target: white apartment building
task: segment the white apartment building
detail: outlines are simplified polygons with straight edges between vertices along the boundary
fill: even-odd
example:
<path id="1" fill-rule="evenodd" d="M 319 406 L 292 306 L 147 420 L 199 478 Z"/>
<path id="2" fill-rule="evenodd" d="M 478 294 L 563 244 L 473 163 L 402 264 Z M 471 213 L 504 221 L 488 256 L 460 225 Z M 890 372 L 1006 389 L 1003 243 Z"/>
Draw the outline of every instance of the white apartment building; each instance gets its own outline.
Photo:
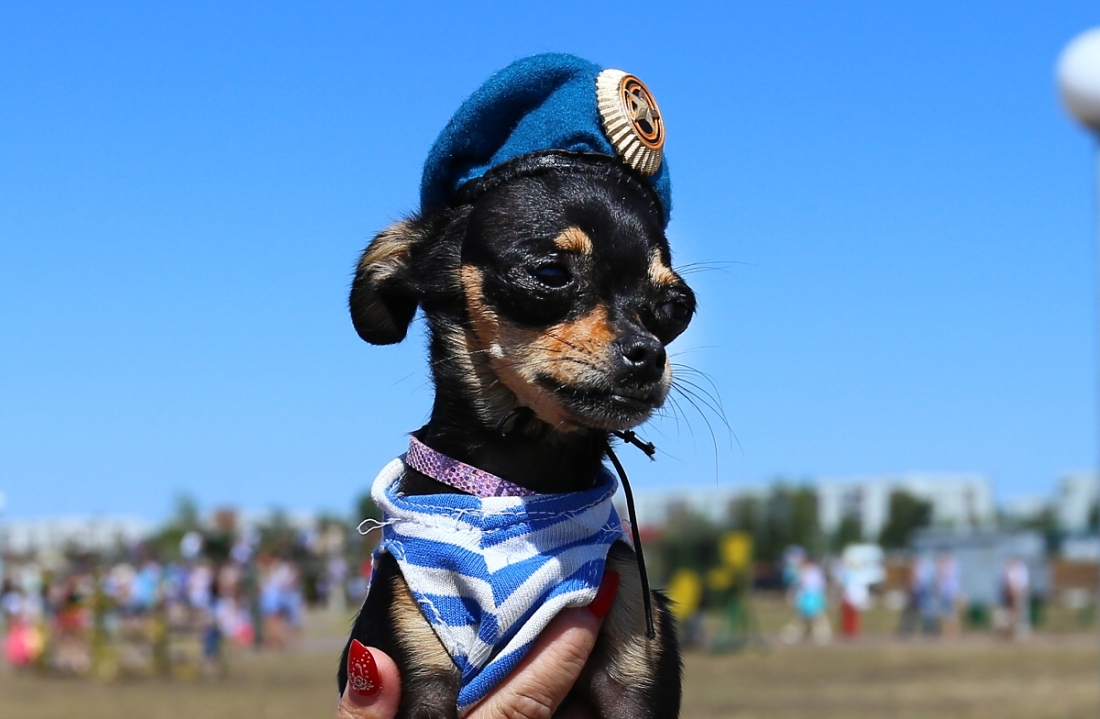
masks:
<path id="1" fill-rule="evenodd" d="M 1056 504 L 1056 509 L 1059 525 L 1063 530 L 1073 533 L 1085 531 L 1088 527 L 1090 515 L 1100 498 L 1100 474 L 1093 472 L 1078 472 L 1063 476 Z"/>
<path id="2" fill-rule="evenodd" d="M 150 525 L 142 519 L 132 517 L 76 516 L 72 517 L 24 519 L 0 519 L 0 554 L 24 555 L 44 551 L 62 551 L 71 547 L 86 551 L 109 551 L 121 545 L 125 546 L 140 541 L 149 533 Z"/>
<path id="3" fill-rule="evenodd" d="M 876 540 L 889 518 L 890 495 L 896 491 L 903 491 L 932 504 L 932 522 L 934 526 L 953 527 L 972 527 L 991 526 L 996 518 L 991 484 L 985 475 L 971 473 L 909 473 L 905 474 L 843 479 L 825 479 L 815 482 L 818 498 L 819 525 L 827 533 L 836 532 L 845 516 L 858 517 L 864 538 Z"/>
<path id="4" fill-rule="evenodd" d="M 674 516 L 685 513 L 703 517 L 718 525 L 728 521 L 731 503 L 735 500 L 748 497 L 765 498 L 770 490 L 766 487 L 742 487 L 737 489 L 709 487 L 692 487 L 672 490 L 645 490 L 635 493 L 635 503 L 639 524 L 643 526 L 663 526 Z M 627 515 L 625 499 L 621 489 L 615 500 L 615 506 L 621 518 L 626 519 Z"/>

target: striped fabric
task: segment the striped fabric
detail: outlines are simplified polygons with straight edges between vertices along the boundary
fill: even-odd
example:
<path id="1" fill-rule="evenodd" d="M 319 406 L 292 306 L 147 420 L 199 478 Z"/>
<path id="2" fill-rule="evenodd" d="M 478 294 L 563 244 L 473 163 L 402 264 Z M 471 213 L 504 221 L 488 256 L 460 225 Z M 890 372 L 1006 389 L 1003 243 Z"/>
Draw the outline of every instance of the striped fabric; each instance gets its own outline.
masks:
<path id="1" fill-rule="evenodd" d="M 383 538 L 376 552 L 389 552 L 395 559 L 422 612 L 462 673 L 457 712 L 461 718 L 520 662 L 541 630 L 564 608 L 587 605 L 595 598 L 604 570 L 609 545 L 625 537 L 612 501 L 618 481 L 604 470 L 597 488 L 580 493 L 480 498 L 462 494 L 404 495 L 396 491 L 406 465 L 400 457 L 385 467 L 373 485 L 372 498 L 384 512 Z"/>

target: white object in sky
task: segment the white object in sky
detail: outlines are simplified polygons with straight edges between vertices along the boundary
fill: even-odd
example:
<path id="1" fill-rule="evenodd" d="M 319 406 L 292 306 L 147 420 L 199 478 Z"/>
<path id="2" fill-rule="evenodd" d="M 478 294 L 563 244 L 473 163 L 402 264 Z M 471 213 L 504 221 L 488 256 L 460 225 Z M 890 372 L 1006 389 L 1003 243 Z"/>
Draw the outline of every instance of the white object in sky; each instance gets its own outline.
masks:
<path id="1" fill-rule="evenodd" d="M 1087 31 L 1078 36 L 1065 48 L 1058 62 L 1057 77 L 1063 101 L 1071 114 L 1080 122 L 1094 132 L 1100 133 L 1100 26 Z"/>

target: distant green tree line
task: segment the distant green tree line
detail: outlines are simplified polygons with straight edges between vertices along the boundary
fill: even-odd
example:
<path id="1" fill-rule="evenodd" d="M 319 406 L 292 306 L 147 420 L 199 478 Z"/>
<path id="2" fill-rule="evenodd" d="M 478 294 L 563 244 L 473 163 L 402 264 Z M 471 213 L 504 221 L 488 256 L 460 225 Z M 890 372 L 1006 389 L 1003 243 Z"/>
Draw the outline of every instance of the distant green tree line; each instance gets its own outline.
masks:
<path id="1" fill-rule="evenodd" d="M 730 531 L 744 531 L 752 537 L 755 562 L 775 565 L 787 548 L 796 545 L 816 556 L 839 551 L 849 544 L 864 541 L 875 541 L 887 548 L 904 548 L 915 531 L 932 524 L 932 504 L 904 491 L 895 491 L 890 495 L 888 519 L 877 537 L 865 536 L 859 517 L 851 514 L 843 516 L 836 530 L 829 535 L 820 527 L 817 492 L 807 483 L 781 481 L 774 482 L 768 491 L 759 495 L 740 496 L 730 502 L 723 517 L 718 521 L 683 504 L 670 506 L 662 533 L 651 552 L 656 576 L 666 579 L 675 569 L 686 568 L 702 573 L 718 565 L 717 548 L 720 535 Z"/>

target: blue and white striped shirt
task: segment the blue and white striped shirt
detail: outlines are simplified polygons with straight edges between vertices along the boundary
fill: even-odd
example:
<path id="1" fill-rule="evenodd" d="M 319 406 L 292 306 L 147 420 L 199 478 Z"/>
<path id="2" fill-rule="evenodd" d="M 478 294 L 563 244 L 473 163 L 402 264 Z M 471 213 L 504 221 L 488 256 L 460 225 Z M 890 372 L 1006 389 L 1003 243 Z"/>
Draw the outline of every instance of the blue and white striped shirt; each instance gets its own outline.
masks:
<path id="1" fill-rule="evenodd" d="M 406 466 L 399 457 L 384 468 L 372 487 L 372 499 L 384 511 L 383 538 L 375 553 L 389 552 L 395 559 L 422 612 L 462 674 L 457 706 L 461 718 L 513 670 L 551 619 L 564 608 L 588 605 L 594 599 L 603 576 L 608 547 L 625 536 L 612 502 L 618 482 L 610 472 L 602 471 L 598 487 L 582 492 L 514 497 L 480 498 L 464 494 L 404 495 L 396 491 Z"/>

